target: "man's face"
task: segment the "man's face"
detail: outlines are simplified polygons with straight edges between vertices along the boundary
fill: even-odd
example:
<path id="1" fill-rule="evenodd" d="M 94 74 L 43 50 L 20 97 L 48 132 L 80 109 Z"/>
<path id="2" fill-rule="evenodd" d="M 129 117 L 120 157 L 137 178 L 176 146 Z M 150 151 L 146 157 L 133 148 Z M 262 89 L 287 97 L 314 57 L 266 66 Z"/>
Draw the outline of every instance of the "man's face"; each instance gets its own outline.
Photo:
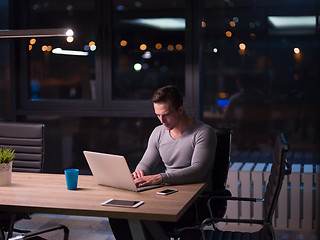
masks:
<path id="1" fill-rule="evenodd" d="M 180 106 L 178 110 L 177 110 L 172 106 L 170 102 L 165 102 L 163 103 L 154 103 L 154 109 L 155 113 L 160 121 L 166 128 L 168 130 L 170 130 L 176 127 L 178 124 L 183 113 L 183 106 Z"/>

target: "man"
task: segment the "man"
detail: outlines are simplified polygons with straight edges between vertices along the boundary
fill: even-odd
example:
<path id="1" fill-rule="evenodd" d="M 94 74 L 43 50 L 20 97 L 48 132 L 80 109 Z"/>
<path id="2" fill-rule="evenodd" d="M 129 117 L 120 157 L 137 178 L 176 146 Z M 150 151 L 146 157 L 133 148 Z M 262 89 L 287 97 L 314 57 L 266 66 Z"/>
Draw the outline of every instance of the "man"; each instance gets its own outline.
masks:
<path id="1" fill-rule="evenodd" d="M 152 97 L 152 100 L 155 113 L 162 124 L 154 129 L 149 139 L 147 149 L 132 175 L 137 186 L 141 186 L 159 184 L 185 184 L 199 182 L 206 182 L 208 191 L 211 189 L 211 171 L 214 161 L 216 145 L 216 136 L 214 130 L 209 126 L 188 116 L 184 109 L 182 97 L 177 88 L 170 85 L 157 90 Z M 159 223 L 168 231 L 172 231 L 174 227 L 180 226 L 184 226 L 194 221 L 196 214 L 192 207 L 181 219 L 177 224 L 167 223 Z M 117 239 L 123 239 L 129 236 L 123 236 L 123 223 L 113 219 L 109 222 Z M 157 166 L 160 161 L 164 162 L 165 172 L 158 174 L 152 175 L 152 170 Z M 117 229 L 117 224 L 121 224 L 120 229 Z"/>

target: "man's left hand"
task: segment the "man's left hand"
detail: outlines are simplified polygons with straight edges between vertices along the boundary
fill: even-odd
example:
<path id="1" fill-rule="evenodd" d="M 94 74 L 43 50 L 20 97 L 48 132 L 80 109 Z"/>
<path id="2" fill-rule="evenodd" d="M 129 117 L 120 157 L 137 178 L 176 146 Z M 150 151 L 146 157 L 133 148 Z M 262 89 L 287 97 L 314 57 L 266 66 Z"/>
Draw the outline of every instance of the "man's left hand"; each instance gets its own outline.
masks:
<path id="1" fill-rule="evenodd" d="M 144 176 L 134 179 L 135 184 L 139 187 L 148 185 L 152 185 L 161 184 L 163 180 L 162 181 L 162 176 L 159 174 L 155 174 L 157 175 L 148 175 Z"/>

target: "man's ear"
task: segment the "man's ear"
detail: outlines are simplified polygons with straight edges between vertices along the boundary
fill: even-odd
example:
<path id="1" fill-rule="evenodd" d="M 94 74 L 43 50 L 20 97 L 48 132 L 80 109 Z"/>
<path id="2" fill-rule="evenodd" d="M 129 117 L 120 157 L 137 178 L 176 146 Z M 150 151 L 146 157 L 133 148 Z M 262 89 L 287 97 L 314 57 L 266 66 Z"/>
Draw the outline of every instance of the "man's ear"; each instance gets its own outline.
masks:
<path id="1" fill-rule="evenodd" d="M 184 108 L 182 104 L 178 109 L 179 114 L 180 113 L 183 113 L 184 112 Z"/>

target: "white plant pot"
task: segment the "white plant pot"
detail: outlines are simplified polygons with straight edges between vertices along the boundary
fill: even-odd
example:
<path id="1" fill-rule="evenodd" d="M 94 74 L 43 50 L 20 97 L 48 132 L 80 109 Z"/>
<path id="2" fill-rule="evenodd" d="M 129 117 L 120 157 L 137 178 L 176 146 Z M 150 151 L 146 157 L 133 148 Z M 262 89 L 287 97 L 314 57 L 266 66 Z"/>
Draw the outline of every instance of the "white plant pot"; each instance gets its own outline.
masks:
<path id="1" fill-rule="evenodd" d="M 0 164 L 0 186 L 6 186 L 11 184 L 12 168 L 12 161 L 9 163 L 4 163 Z"/>

